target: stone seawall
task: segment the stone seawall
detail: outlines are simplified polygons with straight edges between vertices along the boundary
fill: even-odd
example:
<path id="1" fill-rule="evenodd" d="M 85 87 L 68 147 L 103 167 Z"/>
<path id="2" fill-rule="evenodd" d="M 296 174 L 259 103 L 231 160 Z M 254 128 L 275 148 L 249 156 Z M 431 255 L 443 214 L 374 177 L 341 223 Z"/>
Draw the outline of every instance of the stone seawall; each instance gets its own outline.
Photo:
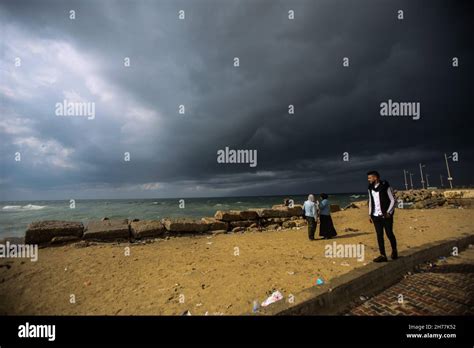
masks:
<path id="1" fill-rule="evenodd" d="M 412 190 L 394 191 L 396 200 L 396 208 L 401 209 L 427 209 L 439 207 L 459 208 L 460 207 L 474 207 L 474 189 L 450 190 L 437 190 L 420 189 L 418 190 Z M 344 207 L 343 210 L 355 208 L 363 208 L 367 209 L 368 200 L 353 202 Z"/>
<path id="2" fill-rule="evenodd" d="M 440 206 L 450 206 L 454 207 L 465 206 L 472 207 L 474 200 L 474 190 L 467 189 L 461 190 L 431 190 L 425 189 L 423 190 L 416 190 L 398 191 L 395 193 L 399 206 L 405 208 L 410 208 L 421 209 L 432 208 Z"/>
<path id="3" fill-rule="evenodd" d="M 262 208 L 239 211 L 234 210 L 226 211 L 217 211 L 213 217 L 204 217 L 200 219 L 184 218 L 164 218 L 160 220 L 144 220 L 110 219 L 94 220 L 85 225 L 80 222 L 62 221 L 41 221 L 31 223 L 27 228 L 25 235 L 25 244 L 39 244 L 43 246 L 58 245 L 82 240 L 86 243 L 90 241 L 107 242 L 144 240 L 154 238 L 164 238 L 168 236 L 193 235 L 208 233 L 214 234 L 253 231 L 259 231 L 278 230 L 305 226 L 306 222 L 303 218 L 303 212 L 301 204 L 290 207 L 282 205 L 276 205 L 269 209 Z"/>

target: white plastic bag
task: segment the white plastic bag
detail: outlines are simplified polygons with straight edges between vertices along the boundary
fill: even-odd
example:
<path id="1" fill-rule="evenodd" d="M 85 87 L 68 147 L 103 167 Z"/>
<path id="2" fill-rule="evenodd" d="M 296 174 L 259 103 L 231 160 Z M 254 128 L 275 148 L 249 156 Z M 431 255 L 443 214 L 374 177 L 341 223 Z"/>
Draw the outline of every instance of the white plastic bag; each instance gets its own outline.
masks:
<path id="1" fill-rule="evenodd" d="M 273 291 L 272 295 L 267 298 L 261 305 L 263 307 L 265 307 L 282 299 L 283 299 L 283 296 L 278 290 L 274 292 Z"/>

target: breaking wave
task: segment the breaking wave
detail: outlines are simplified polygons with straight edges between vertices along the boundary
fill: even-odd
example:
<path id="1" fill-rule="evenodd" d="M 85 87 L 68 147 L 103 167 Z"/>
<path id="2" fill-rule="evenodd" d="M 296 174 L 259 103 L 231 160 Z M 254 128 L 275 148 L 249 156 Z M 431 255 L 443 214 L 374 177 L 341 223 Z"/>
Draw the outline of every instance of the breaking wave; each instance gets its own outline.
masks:
<path id="1" fill-rule="evenodd" d="M 20 211 L 39 210 L 44 208 L 47 206 L 43 206 L 37 205 L 30 204 L 22 206 L 18 205 L 5 206 L 1 209 L 3 210 L 10 211 Z"/>

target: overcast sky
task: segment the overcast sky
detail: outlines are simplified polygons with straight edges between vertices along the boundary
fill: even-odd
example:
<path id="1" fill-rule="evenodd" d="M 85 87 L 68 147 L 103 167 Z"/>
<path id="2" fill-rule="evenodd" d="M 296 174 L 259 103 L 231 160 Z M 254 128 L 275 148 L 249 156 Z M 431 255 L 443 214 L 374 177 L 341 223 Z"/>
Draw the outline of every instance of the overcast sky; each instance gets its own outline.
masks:
<path id="1" fill-rule="evenodd" d="M 394 187 L 403 188 L 403 168 L 414 173 L 415 186 L 420 186 L 419 162 L 424 162 L 431 184 L 439 186 L 439 175 L 447 176 L 443 153 L 459 153 L 459 162 L 450 162 L 455 184 L 473 184 L 473 93 L 472 2 L 428 1 L 277 1 L 271 0 L 179 1 L 16 1 L 0 0 L 1 43 L 0 74 L 0 133 L 1 139 L 0 200 L 178 197 L 287 194 L 317 192 L 358 192 L 366 190 L 366 171 L 376 168 Z M 420 103 L 421 118 L 380 116 L 380 103 L 388 100 Z M 258 165 L 217 163 L 217 151 L 228 146 L 233 149 L 257 149 Z M 95 118 L 56 116 L 55 104 L 64 100 L 95 103 Z M 452 57 L 459 57 L 459 67 L 452 67 Z M 294 105 L 295 115 L 288 115 L 288 104 Z M 185 105 L 185 115 L 178 114 L 178 105 Z M 288 20 L 288 10 L 294 10 L 295 20 Z M 124 67 L 124 57 L 130 57 L 131 67 Z M 185 20 L 178 19 L 178 11 L 185 10 Z M 349 67 L 343 67 L 343 57 L 349 57 Z M 240 58 L 240 67 L 234 67 L 234 57 Z M 130 162 L 124 161 L 124 152 L 130 152 Z M 404 19 L 399 21 L 397 10 L 403 10 Z M 349 161 L 343 161 L 343 152 L 349 152 Z M 70 9 L 75 11 L 76 19 L 70 19 Z M 18 151 L 22 161 L 14 161 Z"/>

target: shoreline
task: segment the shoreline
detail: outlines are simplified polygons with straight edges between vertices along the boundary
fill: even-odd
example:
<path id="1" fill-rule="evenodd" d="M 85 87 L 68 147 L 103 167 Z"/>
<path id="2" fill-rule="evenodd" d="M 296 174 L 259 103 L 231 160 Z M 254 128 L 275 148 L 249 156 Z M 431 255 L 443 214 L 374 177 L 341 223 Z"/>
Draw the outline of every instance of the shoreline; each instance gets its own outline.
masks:
<path id="1" fill-rule="evenodd" d="M 125 200 L 115 200 L 75 201 L 72 209 L 69 201 L 51 202 L 30 202 L 26 207 L 16 202 L 0 209 L 0 225 L 4 226 L 3 231 L 0 231 L 0 238 L 23 237 L 28 226 L 31 222 L 52 220 L 61 221 L 76 221 L 81 222 L 85 225 L 90 221 L 99 220 L 105 217 L 112 219 L 127 219 L 131 221 L 137 218 L 141 220 L 160 220 L 164 218 L 178 218 L 200 219 L 207 216 L 213 216 L 218 209 L 225 210 L 247 210 L 255 207 L 271 209 L 272 206 L 280 204 L 288 196 L 256 197 L 231 198 L 233 197 L 208 199 L 204 198 L 185 200 L 186 206 L 178 200 L 164 200 L 146 199 L 137 201 Z M 343 206 L 354 200 L 348 196 L 335 196 L 334 203 Z M 293 197 L 295 203 L 302 203 L 306 197 Z"/>
<path id="2" fill-rule="evenodd" d="M 302 216 L 301 205 L 294 204 L 294 208 L 289 208 L 283 205 L 274 205 L 270 208 L 256 208 L 244 210 L 216 211 L 213 217 L 167 217 L 155 220 L 126 219 L 118 218 L 110 219 L 106 216 L 100 220 L 89 219 L 75 220 L 43 220 L 30 223 L 27 227 L 24 237 L 13 236 L 0 239 L 0 244 L 7 241 L 19 243 L 27 241 L 44 245 L 49 242 L 56 244 L 75 242 L 79 239 L 91 239 L 99 241 L 107 241 L 119 239 L 127 239 L 132 241 L 149 238 L 153 238 L 186 233 L 210 233 L 214 231 L 225 232 L 242 232 L 246 231 L 300 227 L 306 224 Z M 407 190 L 395 191 L 398 208 L 409 209 L 433 208 L 443 206 L 460 207 L 465 206 L 469 207 L 474 206 L 474 190 L 427 189 L 423 190 Z M 352 202 L 342 208 L 335 204 L 331 205 L 331 212 L 354 208 L 361 208 L 367 205 L 366 199 Z M 85 238 L 90 226 L 94 226 L 98 233 L 93 234 L 89 233 L 89 238 Z M 223 219 L 221 214 L 236 213 Z M 39 237 L 39 234 L 51 235 L 46 238 Z M 76 224 L 72 230 L 70 224 Z M 114 233 L 121 229 L 123 233 Z M 276 195 L 267 197 L 280 197 Z M 128 229 L 128 237 L 125 230 Z M 84 220 L 88 221 L 85 225 Z"/>

